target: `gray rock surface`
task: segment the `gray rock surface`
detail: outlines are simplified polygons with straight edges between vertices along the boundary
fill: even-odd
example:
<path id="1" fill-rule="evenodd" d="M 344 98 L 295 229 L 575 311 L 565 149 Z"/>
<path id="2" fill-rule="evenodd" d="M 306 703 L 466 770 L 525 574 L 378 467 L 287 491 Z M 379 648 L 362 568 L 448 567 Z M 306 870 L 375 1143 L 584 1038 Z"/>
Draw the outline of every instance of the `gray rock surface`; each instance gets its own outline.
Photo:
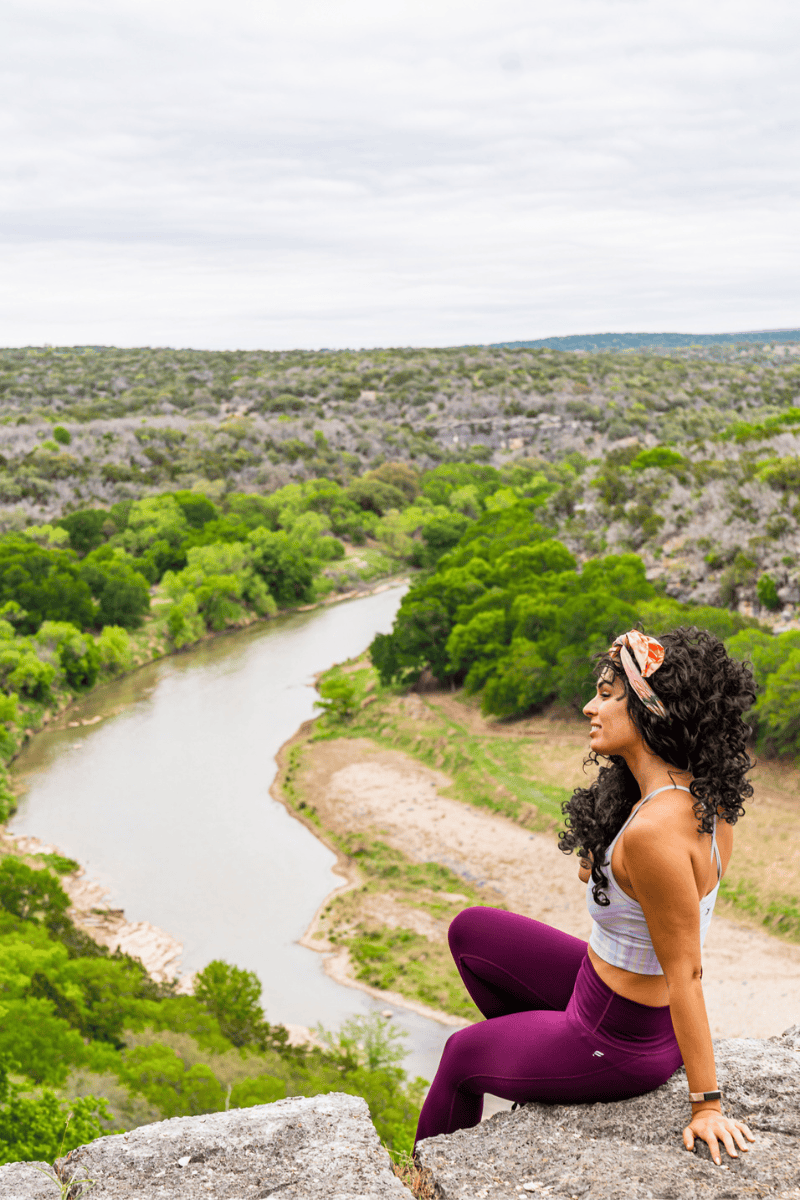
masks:
<path id="1" fill-rule="evenodd" d="M 134 1200 L 261 1200 L 274 1196 L 280 1200 L 409 1200 L 409 1193 L 393 1174 L 387 1152 L 381 1147 L 364 1100 L 350 1095 L 333 1094 L 311 1098 L 292 1098 L 272 1104 L 197 1117 L 174 1119 L 141 1127 L 128 1134 L 105 1137 L 76 1150 L 55 1165 L 64 1182 L 73 1181 L 68 1200 Z M 0 1175 L 0 1200 L 58 1200 L 59 1188 L 22 1164 L 15 1164 Z M 40 1189 L 39 1179 L 50 1191 Z"/>
<path id="2" fill-rule="evenodd" d="M 723 1153 L 723 1166 L 718 1168 L 706 1153 L 687 1154 L 680 1137 L 689 1111 L 685 1073 L 681 1069 L 665 1086 L 647 1095 L 619 1103 L 565 1106 L 530 1104 L 513 1113 L 500 1113 L 476 1128 L 426 1140 L 418 1146 L 419 1163 L 431 1171 L 438 1200 L 518 1200 L 522 1197 L 568 1197 L 583 1200 L 714 1200 L 749 1197 L 800 1200 L 800 1024 L 774 1040 L 732 1039 L 716 1042 L 718 1076 L 727 1114 L 746 1120 L 758 1139 L 747 1154 L 731 1160 Z"/>
<path id="3" fill-rule="evenodd" d="M 0 1200 L 60 1200 L 60 1187 L 52 1177 L 54 1173 L 51 1165 L 44 1162 L 21 1162 L 0 1166 Z"/>

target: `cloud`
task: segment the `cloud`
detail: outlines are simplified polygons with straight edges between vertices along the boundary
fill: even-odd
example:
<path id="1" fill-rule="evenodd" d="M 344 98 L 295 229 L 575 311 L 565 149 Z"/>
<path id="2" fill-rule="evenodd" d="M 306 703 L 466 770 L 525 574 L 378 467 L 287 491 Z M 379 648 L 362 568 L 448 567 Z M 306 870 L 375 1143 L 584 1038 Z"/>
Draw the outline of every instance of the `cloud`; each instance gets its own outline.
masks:
<path id="1" fill-rule="evenodd" d="M 3 289 L 0 295 L 0 341 L 277 347 L 466 342 L 618 328 L 724 329 L 797 324 L 798 103 L 800 11 L 790 2 L 595 0 L 400 3 L 232 1 L 222 4 L 145 0 L 61 3 L 28 0 L 9 11 L 3 45 Z"/>

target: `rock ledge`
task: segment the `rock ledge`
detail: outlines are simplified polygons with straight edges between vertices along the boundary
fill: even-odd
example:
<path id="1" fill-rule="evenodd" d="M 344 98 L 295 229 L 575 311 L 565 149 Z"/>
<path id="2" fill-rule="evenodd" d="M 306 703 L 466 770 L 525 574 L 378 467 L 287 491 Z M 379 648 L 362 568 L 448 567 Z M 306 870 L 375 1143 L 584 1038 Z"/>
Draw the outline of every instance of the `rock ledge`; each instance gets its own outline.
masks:
<path id="1" fill-rule="evenodd" d="M 392 1172 L 389 1157 L 380 1144 L 363 1099 L 342 1093 L 306 1098 L 293 1098 L 266 1105 L 190 1118 L 177 1118 L 141 1127 L 128 1134 L 108 1136 L 79 1148 L 55 1165 L 63 1181 L 73 1180 L 68 1200 L 136 1200 L 264 1200 L 275 1195 L 276 1200 L 409 1200 L 410 1194 Z M 0 1200 L 59 1200 L 60 1186 L 33 1168 L 47 1164 L 14 1163 L 0 1168 Z"/>
<path id="2" fill-rule="evenodd" d="M 718 1074 L 727 1112 L 747 1121 L 758 1139 L 750 1151 L 734 1161 L 723 1154 L 723 1168 L 716 1167 L 707 1153 L 687 1154 L 680 1135 L 688 1117 L 687 1084 L 683 1069 L 659 1090 L 626 1102 L 567 1106 L 531 1104 L 515 1112 L 498 1114 L 478 1127 L 426 1140 L 418 1149 L 420 1165 L 430 1170 L 437 1200 L 518 1200 L 525 1197 L 565 1197 L 583 1200 L 713 1200 L 773 1197 L 777 1200 L 800 1200 L 800 1028 L 797 1024 L 778 1039 L 727 1039 L 716 1043 Z"/>

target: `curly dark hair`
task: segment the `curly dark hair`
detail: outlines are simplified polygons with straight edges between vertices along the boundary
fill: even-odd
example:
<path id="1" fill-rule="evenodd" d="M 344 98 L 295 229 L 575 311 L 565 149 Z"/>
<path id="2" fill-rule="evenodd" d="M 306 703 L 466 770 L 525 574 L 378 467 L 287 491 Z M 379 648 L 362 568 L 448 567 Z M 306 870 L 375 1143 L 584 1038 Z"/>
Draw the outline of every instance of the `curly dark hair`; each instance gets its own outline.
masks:
<path id="1" fill-rule="evenodd" d="M 635 694 L 619 661 L 606 654 L 598 656 L 596 678 L 611 672 L 624 683 L 628 713 L 651 751 L 677 770 L 692 772 L 691 790 L 699 832 L 712 832 L 715 814 L 732 825 L 744 814 L 743 800 L 750 797 L 754 790 L 745 777 L 753 764 L 745 748 L 750 730 L 742 715 L 754 704 L 756 690 L 750 666 L 728 656 L 722 641 L 709 632 L 692 627 L 681 627 L 658 637 L 665 650 L 664 662 L 649 682 L 667 710 L 667 719 L 655 715 Z M 570 800 L 562 804 L 566 828 L 559 833 L 560 849 L 567 854 L 577 849 L 582 856 L 592 856 L 593 899 L 603 907 L 610 903 L 605 891 L 609 882 L 604 870 L 607 849 L 641 795 L 635 779 L 623 757 L 611 755 L 590 787 L 576 789 Z M 584 763 L 599 765 L 598 754 L 591 752 Z"/>

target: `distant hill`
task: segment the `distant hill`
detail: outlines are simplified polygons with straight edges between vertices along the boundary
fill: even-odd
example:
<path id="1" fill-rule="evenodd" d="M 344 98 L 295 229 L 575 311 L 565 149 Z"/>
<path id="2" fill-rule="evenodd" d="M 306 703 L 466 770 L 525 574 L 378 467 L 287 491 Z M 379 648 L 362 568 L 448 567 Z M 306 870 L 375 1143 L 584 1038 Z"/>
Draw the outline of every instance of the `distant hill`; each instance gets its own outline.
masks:
<path id="1" fill-rule="evenodd" d="M 572 335 L 525 341 L 513 341 L 491 344 L 493 348 L 550 348 L 563 351 L 576 350 L 593 351 L 656 348 L 681 348 L 693 346 L 730 345 L 740 344 L 791 343 L 800 342 L 800 329 L 763 330 L 715 334 L 649 333 L 605 333 L 589 335 Z"/>

